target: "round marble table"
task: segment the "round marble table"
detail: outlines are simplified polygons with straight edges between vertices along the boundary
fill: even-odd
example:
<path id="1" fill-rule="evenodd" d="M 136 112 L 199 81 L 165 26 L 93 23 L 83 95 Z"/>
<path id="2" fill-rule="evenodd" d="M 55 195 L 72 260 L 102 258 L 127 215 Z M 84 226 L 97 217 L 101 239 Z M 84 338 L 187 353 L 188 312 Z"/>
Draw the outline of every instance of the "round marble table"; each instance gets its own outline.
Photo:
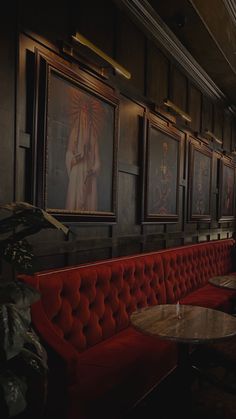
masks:
<path id="1" fill-rule="evenodd" d="M 143 308 L 133 312 L 130 318 L 132 325 L 138 330 L 146 334 L 158 337 L 164 339 L 176 341 L 178 344 L 178 365 L 185 368 L 190 365 L 190 360 L 189 356 L 190 350 L 190 345 L 197 344 L 207 344 L 228 339 L 236 335 L 236 317 L 220 311 L 198 306 L 171 304 L 157 305 Z"/>
<path id="2" fill-rule="evenodd" d="M 184 343 L 191 343 L 196 344 L 213 342 L 228 339 L 236 335 L 236 318 L 233 316 L 220 311 L 197 306 L 172 304 L 159 305 L 148 307 L 136 311 L 130 316 L 131 323 L 135 328 L 144 333 L 166 339 L 173 340 Z"/>
<path id="3" fill-rule="evenodd" d="M 231 290 L 236 290 L 236 275 L 221 275 L 223 276 L 219 276 L 213 277 L 209 279 L 209 283 L 216 286 L 224 288 L 227 288 Z"/>
<path id="4" fill-rule="evenodd" d="M 130 318 L 131 323 L 136 329 L 146 334 L 165 339 L 176 341 L 178 345 L 177 376 L 181 385 L 177 386 L 173 391 L 178 392 L 179 411 L 182 417 L 182 407 L 184 403 L 186 413 L 188 418 L 191 410 L 191 400 L 192 396 L 191 389 L 191 384 L 195 375 L 200 373 L 199 369 L 191 364 L 190 350 L 192 344 L 206 344 L 229 339 L 236 335 L 236 318 L 233 316 L 220 311 L 197 306 L 173 304 L 159 305 L 148 307 L 134 311 Z"/>

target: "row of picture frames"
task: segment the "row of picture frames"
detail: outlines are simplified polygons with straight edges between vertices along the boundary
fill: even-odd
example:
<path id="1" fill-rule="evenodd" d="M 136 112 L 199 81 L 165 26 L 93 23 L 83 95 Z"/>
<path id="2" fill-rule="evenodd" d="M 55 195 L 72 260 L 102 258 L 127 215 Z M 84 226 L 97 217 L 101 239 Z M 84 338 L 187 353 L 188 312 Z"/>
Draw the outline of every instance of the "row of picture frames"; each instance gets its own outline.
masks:
<path id="1" fill-rule="evenodd" d="M 174 128 L 166 130 L 160 127 L 158 123 L 151 118 L 148 123 L 147 146 L 145 168 L 146 179 L 144 211 L 146 221 L 153 221 L 157 220 L 166 222 L 171 221 L 177 222 L 179 219 L 179 195 L 180 185 L 187 185 L 188 217 L 188 221 L 205 221 L 210 222 L 212 219 L 212 180 L 214 176 L 218 194 L 217 207 L 218 221 L 232 221 L 235 217 L 235 164 L 230 160 L 222 157 L 217 159 L 216 171 L 215 176 L 214 175 L 212 166 L 213 160 L 213 151 L 197 140 L 190 137 L 189 146 L 189 152 L 185 162 L 183 161 L 185 153 L 183 145 L 184 141 L 184 137 L 182 133 Z M 188 167 L 188 178 L 187 183 L 183 181 L 186 162 Z"/>
<path id="2" fill-rule="evenodd" d="M 36 91 L 36 101 L 38 112 L 37 124 L 35 124 L 35 163 L 37 167 L 37 177 L 34 187 L 35 202 L 48 211 L 65 220 L 111 222 L 116 222 L 117 193 L 118 115 L 119 101 L 112 88 L 90 74 L 81 71 L 77 73 L 37 51 L 36 58 L 38 77 L 38 85 Z M 179 191 L 183 180 L 184 156 L 184 134 L 175 128 L 160 126 L 154 116 L 145 125 L 143 163 L 143 178 L 140 183 L 143 192 L 142 207 L 142 222 L 178 222 L 180 218 L 179 209 Z M 212 151 L 194 141 L 189 145 L 188 162 L 188 221 L 211 220 L 212 172 Z M 220 158 L 219 183 L 218 218 L 222 220 L 234 220 L 234 203 L 235 167 L 233 162 Z"/>

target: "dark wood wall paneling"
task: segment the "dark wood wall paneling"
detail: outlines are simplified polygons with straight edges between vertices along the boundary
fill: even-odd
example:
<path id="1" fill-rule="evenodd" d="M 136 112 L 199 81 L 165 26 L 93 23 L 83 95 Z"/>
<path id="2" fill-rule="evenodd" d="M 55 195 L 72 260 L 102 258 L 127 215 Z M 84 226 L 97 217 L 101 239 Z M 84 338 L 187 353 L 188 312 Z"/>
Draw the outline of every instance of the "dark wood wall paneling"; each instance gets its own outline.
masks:
<path id="1" fill-rule="evenodd" d="M 216 136 L 224 139 L 224 148 L 230 151 L 231 141 L 235 146 L 236 130 L 235 122 L 225 111 L 221 104 L 214 103 L 200 91 L 174 63 L 151 41 L 121 12 L 109 0 L 78 2 L 71 1 L 59 3 L 55 16 L 55 8 L 44 0 L 39 6 L 27 0 L 22 0 L 21 27 L 36 33 L 31 37 L 21 36 L 20 45 L 19 99 L 18 126 L 23 142 L 19 143 L 17 159 L 19 163 L 17 175 L 20 181 L 17 187 L 17 197 L 25 200 L 27 196 L 27 187 L 21 186 L 26 176 L 30 153 L 29 145 L 33 145 L 33 130 L 27 122 L 27 116 L 30 109 L 26 109 L 28 93 L 33 90 L 26 87 L 29 82 L 27 66 L 31 65 L 35 46 L 50 54 L 50 48 L 58 53 L 58 40 L 64 39 L 76 29 L 132 72 L 132 79 L 122 84 L 119 76 L 111 78 L 120 92 L 120 129 L 118 155 L 118 204 L 117 213 L 118 219 L 116 224 L 70 224 L 74 234 L 68 242 L 64 242 L 61 236 L 51 231 L 41 233 L 32 239 L 41 259 L 41 269 L 68 264 L 82 263 L 126 254 L 130 254 L 201 241 L 218 239 L 229 236 L 235 227 L 233 222 L 217 223 L 219 162 L 222 150 L 220 146 L 208 144 L 213 150 L 212 213 L 213 217 L 211 223 L 197 222 L 189 222 L 187 210 L 189 139 L 188 131 L 202 133 L 206 129 L 213 131 Z M 177 125 L 182 131 L 186 130 L 186 136 L 181 154 L 182 163 L 182 172 L 180 184 L 180 219 L 178 223 L 156 223 L 144 224 L 140 222 L 142 167 L 142 146 L 145 134 L 144 115 L 151 103 L 161 106 L 165 97 L 170 98 L 175 104 L 191 115 L 192 121 L 189 125 L 177 116 Z M 12 185 L 13 147 L 5 139 L 4 164 L 8 164 L 8 183 Z M 12 99 L 8 116 L 14 119 L 14 95 L 12 89 L 14 74 L 10 71 L 13 67 L 8 63 L 7 68 L 3 69 L 4 80 L 8 80 L 11 85 Z M 14 51 L 13 31 L 8 28 L 8 32 L 10 46 Z M 3 194 L 4 200 L 10 199 L 13 195 L 13 186 L 9 186 L 10 194 Z M 8 131 L 9 142 L 14 136 L 12 132 Z M 77 64 L 73 62 L 69 64 L 76 70 Z M 1 108 L 0 119 L 4 115 Z"/>
<path id="2" fill-rule="evenodd" d="M 117 61 L 123 65 L 128 68 L 132 75 L 132 85 L 142 94 L 144 93 L 145 71 L 145 62 L 146 46 L 145 37 L 143 33 L 122 13 L 118 13 L 116 29 L 117 29 L 116 44 L 116 57 Z"/>
<path id="3" fill-rule="evenodd" d="M 213 104 L 207 97 L 203 95 L 202 98 L 202 111 L 201 115 L 202 117 L 202 121 L 201 130 L 203 134 L 206 130 L 213 132 Z"/>
<path id="4" fill-rule="evenodd" d="M 152 43 L 148 41 L 147 64 L 146 93 L 147 97 L 157 105 L 160 106 L 163 104 L 164 99 L 168 98 L 169 94 L 169 69 L 170 65 L 169 61 L 161 51 Z"/>
<path id="5" fill-rule="evenodd" d="M 173 66 L 172 65 L 171 78 L 169 81 L 171 84 L 171 94 L 170 92 L 171 99 L 177 106 L 185 111 L 187 111 L 188 90 L 188 80 L 186 76 L 177 68 Z"/>
<path id="6" fill-rule="evenodd" d="M 213 111 L 213 128 L 215 136 L 220 140 L 223 140 L 223 136 L 224 120 L 224 111 L 222 107 L 218 106 L 216 105 L 218 104 L 214 104 Z"/>
<path id="7" fill-rule="evenodd" d="M 189 90 L 188 111 L 190 115 L 192 120 L 190 124 L 191 129 L 196 133 L 199 133 L 201 130 L 201 116 L 202 106 L 201 108 L 202 95 L 200 91 L 191 84 L 190 83 Z"/>
<path id="8" fill-rule="evenodd" d="M 232 150 L 236 150 L 236 118 L 234 118 L 233 120 L 232 118 L 231 125 L 231 136 Z"/>
<path id="9" fill-rule="evenodd" d="M 226 111 L 224 112 L 223 127 L 223 149 L 228 151 L 232 149 L 232 119 L 230 114 Z"/>
<path id="10" fill-rule="evenodd" d="M 0 145 L 0 202 L 7 202 L 14 199 L 14 180 L 15 138 L 15 130 L 16 126 L 15 115 L 15 108 L 16 104 L 15 99 L 15 80 L 17 63 L 16 62 L 16 55 L 17 51 L 16 42 L 16 10 L 12 9 L 12 5 L 9 3 L 5 5 L 4 12 L 1 13 L 0 20 L 0 48 L 1 54 L 0 77 L 0 90 L 1 94 L 0 105 L 0 136 L 1 140 Z"/>
<path id="11" fill-rule="evenodd" d="M 83 35 L 107 54 L 113 57 L 115 49 L 115 35 L 116 21 L 117 19 L 113 3 L 106 0 L 94 1 L 88 0 L 90 1 L 79 2 L 75 2 L 74 7 L 74 12 L 72 18 L 73 25 L 74 31 L 77 31 Z"/>
<path id="12" fill-rule="evenodd" d="M 139 142 L 141 127 L 144 111 L 144 109 L 140 106 L 122 95 L 120 103 L 120 126 L 119 149 L 119 165 L 118 163 L 119 175 L 118 183 L 119 187 L 118 192 L 118 197 L 122 197 L 122 199 L 118 199 L 118 222 L 116 232 L 119 236 L 128 235 L 126 234 L 140 235 L 141 229 L 138 218 L 139 214 L 138 213 L 137 203 L 139 199 L 139 182 L 140 168 L 139 164 L 140 160 L 140 153 Z"/>

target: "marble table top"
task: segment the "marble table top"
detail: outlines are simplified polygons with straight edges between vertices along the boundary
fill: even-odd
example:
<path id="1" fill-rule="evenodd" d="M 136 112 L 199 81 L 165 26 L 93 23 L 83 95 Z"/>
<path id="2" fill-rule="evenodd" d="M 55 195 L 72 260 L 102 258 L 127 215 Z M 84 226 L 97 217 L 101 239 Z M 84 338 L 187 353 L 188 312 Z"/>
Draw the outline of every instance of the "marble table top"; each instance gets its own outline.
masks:
<path id="1" fill-rule="evenodd" d="M 219 276 L 213 277 L 209 279 L 209 283 L 216 286 L 224 288 L 227 288 L 232 290 L 236 290 L 236 275 L 221 275 L 223 276 Z"/>
<path id="2" fill-rule="evenodd" d="M 233 316 L 220 311 L 197 306 L 173 304 L 166 304 L 162 305 L 157 305 L 143 308 L 133 312 L 130 318 L 132 325 L 138 330 L 146 334 L 162 338 L 185 343 L 210 343 L 228 339 L 236 335 L 236 318 Z"/>

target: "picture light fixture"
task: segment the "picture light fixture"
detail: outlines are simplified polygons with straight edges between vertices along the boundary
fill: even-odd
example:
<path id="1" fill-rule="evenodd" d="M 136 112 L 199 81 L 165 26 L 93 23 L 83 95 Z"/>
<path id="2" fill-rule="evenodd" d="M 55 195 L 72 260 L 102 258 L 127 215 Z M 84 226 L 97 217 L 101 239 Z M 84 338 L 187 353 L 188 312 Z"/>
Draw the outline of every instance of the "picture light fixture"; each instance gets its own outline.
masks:
<path id="1" fill-rule="evenodd" d="M 205 131 L 205 135 L 211 139 L 217 142 L 217 143 L 222 145 L 223 143 L 223 141 L 219 139 L 210 131 L 206 129 Z"/>
<path id="2" fill-rule="evenodd" d="M 121 75 L 127 79 L 131 79 L 131 73 L 112 58 L 110 57 L 91 42 L 86 38 L 82 35 L 76 31 L 76 35 L 72 35 L 72 39 L 77 43 L 86 47 L 93 52 L 103 60 L 109 64 L 117 73 Z"/>
<path id="3" fill-rule="evenodd" d="M 192 118 L 185 112 L 168 99 L 164 99 L 164 105 L 171 109 L 177 114 L 187 121 L 190 122 L 192 121 Z"/>

